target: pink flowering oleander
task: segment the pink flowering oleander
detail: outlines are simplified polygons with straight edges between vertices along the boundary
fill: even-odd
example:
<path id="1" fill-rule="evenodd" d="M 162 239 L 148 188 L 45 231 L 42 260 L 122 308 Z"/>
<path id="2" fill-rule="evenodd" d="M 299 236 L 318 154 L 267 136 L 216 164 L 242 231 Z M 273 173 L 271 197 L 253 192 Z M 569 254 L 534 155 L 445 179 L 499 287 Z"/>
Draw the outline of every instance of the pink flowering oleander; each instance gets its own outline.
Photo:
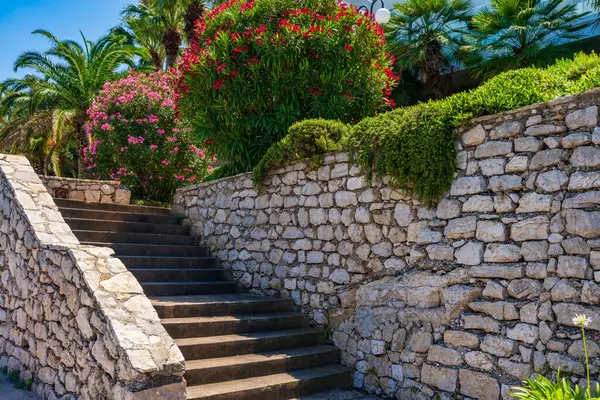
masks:
<path id="1" fill-rule="evenodd" d="M 97 179 L 112 179 L 131 187 L 136 196 L 154 200 L 168 201 L 178 187 L 201 182 L 213 169 L 212 165 L 216 160 L 213 156 L 207 157 L 205 149 L 196 143 L 187 123 L 179 118 L 177 106 L 178 102 L 178 93 L 172 89 L 177 77 L 171 73 L 161 71 L 150 74 L 133 72 L 118 81 L 106 83 L 88 111 L 90 121 L 87 130 L 91 138 L 89 147 L 84 150 L 84 159 L 89 170 Z"/>

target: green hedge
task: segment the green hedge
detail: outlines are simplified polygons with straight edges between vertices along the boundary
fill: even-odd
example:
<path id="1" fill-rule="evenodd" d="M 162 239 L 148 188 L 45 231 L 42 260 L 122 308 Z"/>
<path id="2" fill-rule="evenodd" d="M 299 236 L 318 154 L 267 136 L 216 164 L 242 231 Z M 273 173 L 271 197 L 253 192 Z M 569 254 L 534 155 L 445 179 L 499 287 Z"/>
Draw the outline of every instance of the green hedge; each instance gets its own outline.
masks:
<path id="1" fill-rule="evenodd" d="M 330 152 L 341 150 L 340 144 L 342 137 L 348 134 L 348 126 L 338 121 L 319 119 L 311 119 L 295 123 L 289 129 L 286 137 L 269 148 L 267 152 L 253 171 L 253 179 L 256 184 L 261 184 L 267 171 L 273 167 L 288 164 L 298 160 L 311 159 L 313 163 L 318 164 L 323 154 Z"/>
<path id="2" fill-rule="evenodd" d="M 363 120 L 352 127 L 343 137 L 339 145 L 354 155 L 359 165 L 382 176 L 389 175 L 397 186 L 410 190 L 419 198 L 431 206 L 449 190 L 455 171 L 455 128 L 475 117 L 507 111 L 539 102 L 546 102 L 556 98 L 585 91 L 600 86 L 600 57 L 594 53 L 590 54 L 579 53 L 574 59 L 561 60 L 547 68 L 528 68 L 506 72 L 491 79 L 479 87 L 469 92 L 460 93 L 447 98 L 398 109 Z M 287 156 L 313 156 L 320 152 L 335 151 L 337 143 L 329 143 L 325 146 L 315 145 L 312 140 L 321 134 L 310 132 L 310 123 L 302 132 L 303 140 L 295 140 L 289 136 L 271 148 L 254 172 L 255 182 L 260 182 L 268 167 L 293 160 Z"/>

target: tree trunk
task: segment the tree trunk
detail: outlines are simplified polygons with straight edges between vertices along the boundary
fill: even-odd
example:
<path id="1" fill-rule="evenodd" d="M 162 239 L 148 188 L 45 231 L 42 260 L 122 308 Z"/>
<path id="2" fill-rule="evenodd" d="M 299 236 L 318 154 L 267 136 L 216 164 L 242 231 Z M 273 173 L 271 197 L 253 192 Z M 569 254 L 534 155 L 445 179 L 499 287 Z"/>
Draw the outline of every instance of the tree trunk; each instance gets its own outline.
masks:
<path id="1" fill-rule="evenodd" d="M 188 5 L 184 18 L 185 24 L 184 29 L 188 45 L 192 43 L 195 38 L 195 24 L 197 20 L 201 18 L 204 12 L 204 8 L 202 4 L 198 2 L 193 2 Z"/>
<path id="2" fill-rule="evenodd" d="M 166 63 L 165 68 L 168 69 L 174 66 L 178 55 L 179 49 L 182 43 L 182 39 L 179 32 L 176 28 L 172 28 L 167 30 L 163 36 L 163 44 L 165 48 L 166 56 Z"/>
<path id="3" fill-rule="evenodd" d="M 150 50 L 150 54 L 154 68 L 158 71 L 162 70 L 164 62 L 164 61 L 163 57 L 159 54 L 159 52 L 152 50 Z"/>
<path id="4" fill-rule="evenodd" d="M 83 179 L 87 178 L 87 169 L 84 161 L 83 150 L 89 146 L 89 136 L 87 133 L 87 123 L 83 117 L 80 117 L 77 122 L 77 160 L 78 178 Z"/>
<path id="5" fill-rule="evenodd" d="M 47 175 L 45 165 L 45 160 L 43 157 L 39 159 L 33 162 L 32 161 L 32 166 L 37 175 Z"/>
<path id="6" fill-rule="evenodd" d="M 435 99 L 439 99 L 445 96 L 445 92 L 443 86 L 441 78 L 442 54 L 441 44 L 436 40 L 432 40 L 427 44 L 425 64 L 423 73 L 424 77 L 424 83 L 431 88 Z"/>

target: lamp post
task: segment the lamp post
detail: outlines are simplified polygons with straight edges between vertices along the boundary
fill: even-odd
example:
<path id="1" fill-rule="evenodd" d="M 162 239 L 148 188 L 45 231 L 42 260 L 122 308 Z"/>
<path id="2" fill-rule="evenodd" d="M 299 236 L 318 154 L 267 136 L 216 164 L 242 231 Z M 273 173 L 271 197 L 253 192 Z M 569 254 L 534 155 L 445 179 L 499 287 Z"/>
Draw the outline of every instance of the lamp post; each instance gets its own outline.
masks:
<path id="1" fill-rule="evenodd" d="M 366 5 L 362 5 L 362 6 L 358 8 L 359 11 L 364 9 L 365 11 L 369 12 L 375 16 L 375 21 L 380 24 L 384 24 L 390 21 L 391 15 L 390 11 L 386 8 L 383 0 L 369 0 L 371 3 L 370 10 Z M 374 7 L 377 2 L 381 2 L 381 7 L 374 12 Z"/>

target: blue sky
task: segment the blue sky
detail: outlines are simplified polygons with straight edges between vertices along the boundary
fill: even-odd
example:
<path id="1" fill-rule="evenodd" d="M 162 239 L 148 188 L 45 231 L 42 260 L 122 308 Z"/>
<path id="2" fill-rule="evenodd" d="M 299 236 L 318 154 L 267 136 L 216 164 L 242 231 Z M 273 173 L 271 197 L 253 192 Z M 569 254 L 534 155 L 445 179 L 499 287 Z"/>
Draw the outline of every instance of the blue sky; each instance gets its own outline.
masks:
<path id="1" fill-rule="evenodd" d="M 0 81 L 16 75 L 13 71 L 13 64 L 17 56 L 23 52 L 29 50 L 44 51 L 49 46 L 46 38 L 31 35 L 32 31 L 40 28 L 49 30 L 62 39 L 74 39 L 81 40 L 80 29 L 88 39 L 95 40 L 119 22 L 120 12 L 127 4 L 133 3 L 137 0 L 0 0 Z"/>

